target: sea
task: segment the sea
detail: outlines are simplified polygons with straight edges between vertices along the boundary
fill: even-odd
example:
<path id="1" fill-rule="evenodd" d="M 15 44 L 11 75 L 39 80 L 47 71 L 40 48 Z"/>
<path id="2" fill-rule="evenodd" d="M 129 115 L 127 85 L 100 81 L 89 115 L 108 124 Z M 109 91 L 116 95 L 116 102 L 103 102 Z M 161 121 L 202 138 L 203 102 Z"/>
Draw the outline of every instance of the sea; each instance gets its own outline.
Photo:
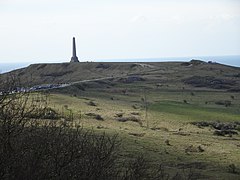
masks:
<path id="1" fill-rule="evenodd" d="M 233 55 L 229 56 L 198 56 L 178 57 L 171 57 L 151 58 L 144 58 L 124 59 L 100 59 L 92 60 L 90 61 L 97 62 L 173 62 L 171 61 L 180 62 L 186 62 L 192 60 L 192 59 L 206 61 L 206 62 L 210 61 L 227 65 L 231 66 L 240 67 L 240 55 Z M 1 63 L 0 61 L 0 74 L 12 71 L 17 69 L 26 67 L 30 65 L 31 64 L 38 63 L 36 62 L 26 62 L 6 63 Z M 45 62 L 48 63 L 50 62 Z"/>

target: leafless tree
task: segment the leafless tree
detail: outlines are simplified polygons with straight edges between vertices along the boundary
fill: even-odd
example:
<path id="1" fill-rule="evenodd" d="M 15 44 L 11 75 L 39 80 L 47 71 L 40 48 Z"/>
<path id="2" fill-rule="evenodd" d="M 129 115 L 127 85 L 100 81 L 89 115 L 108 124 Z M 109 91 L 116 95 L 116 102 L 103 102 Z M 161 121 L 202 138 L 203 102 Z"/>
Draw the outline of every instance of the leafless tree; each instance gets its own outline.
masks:
<path id="1" fill-rule="evenodd" d="M 97 134 L 92 131 L 86 131 L 79 127 L 73 128 L 69 123 L 60 123 L 54 120 L 42 121 L 39 119 L 45 118 L 44 113 L 47 108 L 47 98 L 40 93 L 17 92 L 16 88 L 21 86 L 15 82 L 16 80 L 13 76 L 5 81 L 1 81 L 1 85 L 0 106 L 0 179 L 106 179 L 117 176 L 118 172 L 115 163 L 117 156 L 117 147 L 119 143 L 117 136 L 108 136 L 105 134 Z"/>

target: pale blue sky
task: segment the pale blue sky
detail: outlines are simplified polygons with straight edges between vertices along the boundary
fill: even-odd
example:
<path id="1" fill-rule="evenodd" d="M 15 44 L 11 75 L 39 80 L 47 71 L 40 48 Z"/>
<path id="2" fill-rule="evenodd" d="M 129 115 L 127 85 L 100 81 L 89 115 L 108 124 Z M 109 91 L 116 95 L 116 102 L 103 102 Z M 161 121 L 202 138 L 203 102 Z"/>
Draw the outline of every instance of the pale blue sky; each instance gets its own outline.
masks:
<path id="1" fill-rule="evenodd" d="M 111 59 L 134 58 L 148 58 L 190 56 L 231 55 L 240 55 L 240 0 L 130 0 L 19 0 L 0 0 L 0 63 L 7 62 L 56 62 L 69 61 L 71 57 L 71 45 L 72 37 L 75 36 L 77 45 L 77 54 L 80 60 Z"/>

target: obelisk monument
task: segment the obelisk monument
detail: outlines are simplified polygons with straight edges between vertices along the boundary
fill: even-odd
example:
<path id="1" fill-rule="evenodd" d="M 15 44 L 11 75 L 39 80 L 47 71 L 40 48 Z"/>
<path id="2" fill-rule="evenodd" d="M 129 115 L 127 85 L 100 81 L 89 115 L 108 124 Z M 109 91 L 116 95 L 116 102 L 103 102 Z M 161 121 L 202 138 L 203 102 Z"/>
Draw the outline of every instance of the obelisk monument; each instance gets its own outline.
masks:
<path id="1" fill-rule="evenodd" d="M 78 57 L 76 55 L 76 50 L 75 37 L 73 37 L 73 45 L 72 49 L 73 47 L 72 52 L 72 57 L 70 62 L 79 62 Z"/>

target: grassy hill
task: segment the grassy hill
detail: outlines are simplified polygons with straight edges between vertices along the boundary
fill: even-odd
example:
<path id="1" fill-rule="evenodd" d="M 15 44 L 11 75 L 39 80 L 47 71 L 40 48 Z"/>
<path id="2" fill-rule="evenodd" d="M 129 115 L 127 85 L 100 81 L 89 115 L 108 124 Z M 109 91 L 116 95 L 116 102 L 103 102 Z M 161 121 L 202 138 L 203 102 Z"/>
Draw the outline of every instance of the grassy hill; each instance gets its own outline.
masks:
<path id="1" fill-rule="evenodd" d="M 73 113 L 73 121 L 74 125 L 80 125 L 86 129 L 93 129 L 99 133 L 118 134 L 122 140 L 121 153 L 121 159 L 130 159 L 138 154 L 143 154 L 151 164 L 161 163 L 165 166 L 167 172 L 178 172 L 191 171 L 200 179 L 240 179 L 240 97 L 239 93 L 240 87 L 240 68 L 216 64 L 207 63 L 200 61 L 191 61 L 189 62 L 139 63 L 92 63 L 35 64 L 25 68 L 1 75 L 4 80 L 8 74 L 14 74 L 18 76 L 23 84 L 27 86 L 43 84 L 69 83 L 77 82 L 64 88 L 48 90 L 49 96 L 49 105 L 59 113 L 67 115 L 71 112 Z M 236 168 L 236 172 L 231 171 L 232 163 Z M 82 82 L 78 81 L 91 79 L 94 81 Z M 97 80 L 97 78 L 111 77 L 107 79 Z"/>
<path id="2" fill-rule="evenodd" d="M 166 62 L 144 63 L 104 63 L 89 62 L 77 63 L 67 63 L 45 64 L 33 64 L 25 68 L 6 73 L 0 76 L 4 79 L 11 74 L 17 76 L 24 86 L 65 83 L 75 82 L 83 80 L 88 80 L 107 77 L 119 78 L 134 75 L 140 76 L 152 83 L 156 83 L 160 86 L 165 83 L 179 85 L 184 83 L 186 87 L 189 85 L 192 87 L 204 87 L 216 89 L 234 89 L 239 87 L 240 83 L 239 79 L 240 73 L 239 75 L 240 68 L 232 67 L 219 64 L 207 63 L 200 61 L 194 60 L 189 62 Z"/>

